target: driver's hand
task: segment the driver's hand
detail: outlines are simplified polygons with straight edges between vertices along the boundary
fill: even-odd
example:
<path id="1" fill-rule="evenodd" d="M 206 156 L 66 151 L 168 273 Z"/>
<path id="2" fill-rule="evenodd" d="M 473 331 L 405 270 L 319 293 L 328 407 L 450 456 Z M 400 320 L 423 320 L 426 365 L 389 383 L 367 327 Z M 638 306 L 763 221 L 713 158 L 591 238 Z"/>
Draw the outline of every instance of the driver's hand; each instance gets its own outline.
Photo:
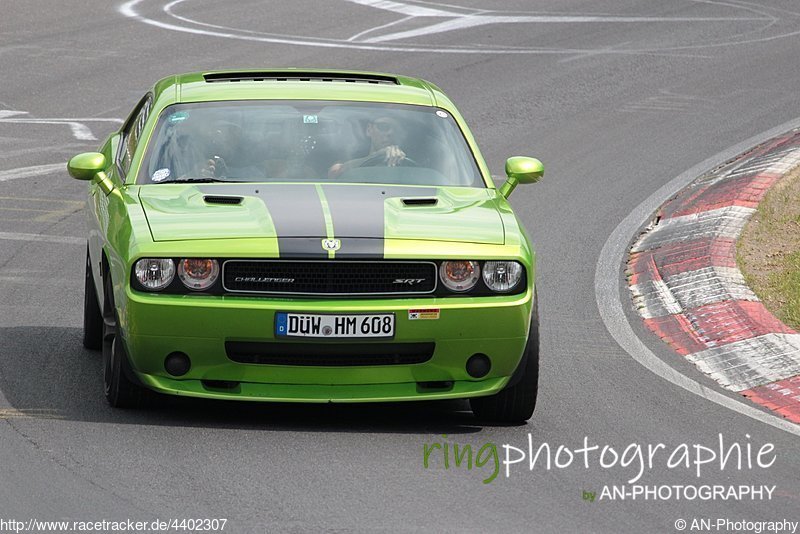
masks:
<path id="1" fill-rule="evenodd" d="M 328 173 L 328 178 L 333 179 L 338 178 L 342 174 L 345 169 L 344 163 L 335 163 L 329 168 Z"/>
<path id="2" fill-rule="evenodd" d="M 385 158 L 386 165 L 392 167 L 397 166 L 402 160 L 406 158 L 406 154 L 404 152 L 399 146 L 395 145 L 390 145 L 383 149 L 386 155 Z"/>
<path id="3" fill-rule="evenodd" d="M 204 167 L 202 168 L 200 173 L 203 178 L 222 178 L 226 177 L 227 171 L 227 166 L 223 158 L 216 156 L 207 161 Z"/>

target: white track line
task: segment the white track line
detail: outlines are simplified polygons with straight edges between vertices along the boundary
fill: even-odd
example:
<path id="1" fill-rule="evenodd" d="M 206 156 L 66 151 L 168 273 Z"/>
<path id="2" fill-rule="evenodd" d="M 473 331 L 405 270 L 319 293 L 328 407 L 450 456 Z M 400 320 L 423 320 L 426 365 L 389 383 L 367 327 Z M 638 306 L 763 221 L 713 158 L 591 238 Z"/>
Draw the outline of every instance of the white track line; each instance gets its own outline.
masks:
<path id="1" fill-rule="evenodd" d="M 66 162 L 62 163 L 50 164 L 17 168 L 4 171 L 0 171 L 0 182 L 17 179 L 52 174 L 58 172 L 62 172 L 66 173 Z"/>
<path id="2" fill-rule="evenodd" d="M 203 22 L 176 14 L 172 9 L 188 0 L 174 0 L 161 7 L 164 13 L 179 23 L 172 23 L 155 20 L 139 13 L 138 7 L 144 0 L 129 0 L 117 7 L 117 11 L 122 15 L 162 29 L 199 35 L 277 44 L 383 51 L 470 54 L 557 54 L 561 55 L 588 54 L 650 55 L 688 57 L 706 57 L 674 51 L 708 48 L 753 42 L 747 41 L 674 47 L 663 49 L 616 50 L 612 48 L 590 49 L 549 48 L 545 47 L 504 47 L 498 48 L 465 44 L 447 47 L 418 44 L 389 43 L 386 36 L 376 37 L 362 41 L 346 39 L 327 39 L 302 36 L 259 32 Z M 685 23 L 689 20 L 698 22 L 719 21 L 769 21 L 773 23 L 778 19 L 768 14 L 756 11 L 746 6 L 732 6 L 761 16 L 750 17 L 721 17 L 682 19 L 668 19 L 649 17 L 625 17 L 586 15 L 504 15 L 493 12 L 482 11 L 465 14 L 438 9 L 423 12 L 419 6 L 388 0 L 344 0 L 353 3 L 390 11 L 410 17 L 439 19 L 449 17 L 454 21 L 455 28 L 448 22 L 442 27 L 436 24 L 423 30 L 410 30 L 414 32 L 421 31 L 425 34 L 436 33 L 486 24 L 519 23 L 609 22 L 613 20 L 629 22 L 670 22 Z M 390 35 L 393 40 L 410 37 L 412 35 L 402 32 Z M 787 37 L 800 33 L 799 31 L 762 39 L 756 41 Z M 374 27 L 359 34 L 364 35 L 378 29 Z"/>
<path id="3" fill-rule="evenodd" d="M 623 269 L 629 245 L 636 232 L 651 219 L 655 211 L 678 191 L 706 172 L 742 153 L 752 147 L 800 126 L 800 117 L 753 137 L 705 160 L 668 182 L 635 208 L 614 230 L 605 243 L 597 261 L 595 276 L 595 292 L 597 305 L 602 319 L 609 333 L 632 358 L 649 370 L 667 381 L 709 401 L 761 422 L 795 435 L 800 436 L 800 426 L 734 398 L 730 397 L 703 385 L 673 368 L 656 356 L 635 333 L 627 320 L 620 290 L 623 283 Z"/>
<path id="4" fill-rule="evenodd" d="M 6 232 L 0 232 L 0 240 L 32 241 L 35 242 L 45 242 L 67 244 L 71 245 L 76 244 L 80 245 L 86 243 L 86 239 L 81 237 L 48 235 L 24 233 Z"/>
<path id="5" fill-rule="evenodd" d="M 41 118 L 19 117 L 21 115 L 27 115 L 28 112 L 13 110 L 0 110 L 0 123 L 31 124 L 65 125 L 69 126 L 74 137 L 79 140 L 92 141 L 97 139 L 89 128 L 83 122 L 110 122 L 122 124 L 122 120 L 114 118 Z"/>
<path id="6" fill-rule="evenodd" d="M 447 17 L 460 16 L 460 14 L 452 11 L 419 6 L 402 2 L 386 0 L 347 0 L 348 2 L 397 13 L 413 17 Z"/>
<path id="7" fill-rule="evenodd" d="M 713 22 L 743 20 L 747 21 L 758 20 L 770 20 L 762 18 L 747 18 L 743 19 L 727 18 L 690 18 L 640 17 L 598 16 L 515 16 L 493 15 L 462 15 L 447 21 L 439 22 L 425 27 L 388 34 L 364 40 L 363 42 L 370 43 L 386 42 L 477 27 L 487 25 L 530 23 L 607 23 L 678 22 Z"/>

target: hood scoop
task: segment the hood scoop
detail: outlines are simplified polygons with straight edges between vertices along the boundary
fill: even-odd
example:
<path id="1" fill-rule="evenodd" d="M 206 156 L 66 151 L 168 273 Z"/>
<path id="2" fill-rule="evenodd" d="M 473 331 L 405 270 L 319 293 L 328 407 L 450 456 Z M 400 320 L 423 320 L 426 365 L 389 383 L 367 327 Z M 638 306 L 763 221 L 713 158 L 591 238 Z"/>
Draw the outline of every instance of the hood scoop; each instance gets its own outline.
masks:
<path id="1" fill-rule="evenodd" d="M 227 205 L 240 205 L 244 198 L 237 196 L 207 195 L 203 197 L 204 201 L 208 204 Z"/>
<path id="2" fill-rule="evenodd" d="M 438 204 L 438 199 L 434 197 L 429 198 L 403 198 L 402 202 L 404 206 L 434 206 Z"/>

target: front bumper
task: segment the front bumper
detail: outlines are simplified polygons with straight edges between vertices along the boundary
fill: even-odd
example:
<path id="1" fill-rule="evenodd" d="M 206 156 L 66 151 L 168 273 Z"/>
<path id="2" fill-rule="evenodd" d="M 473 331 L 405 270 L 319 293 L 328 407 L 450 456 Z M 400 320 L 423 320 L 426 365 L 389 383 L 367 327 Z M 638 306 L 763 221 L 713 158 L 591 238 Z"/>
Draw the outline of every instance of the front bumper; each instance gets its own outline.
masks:
<path id="1" fill-rule="evenodd" d="M 483 297 L 338 300 L 330 299 L 286 299 L 255 297 L 145 294 L 127 289 L 124 303 L 120 310 L 120 325 L 132 368 L 142 384 L 158 392 L 196 397 L 295 402 L 367 402 L 462 398 L 494 394 L 501 390 L 519 364 L 527 340 L 532 304 L 532 287 L 520 295 Z M 228 358 L 225 345 L 227 341 L 274 342 L 274 314 L 279 311 L 317 313 L 396 313 L 394 343 L 436 343 L 432 357 L 426 362 L 407 365 L 307 366 L 237 363 Z M 183 352 L 191 358 L 191 370 L 177 379 L 167 373 L 164 367 L 165 356 L 175 351 Z M 488 355 L 492 363 L 490 373 L 479 379 L 470 377 L 465 368 L 466 360 L 476 352 Z M 440 309 L 439 319 L 409 319 L 409 309 Z"/>

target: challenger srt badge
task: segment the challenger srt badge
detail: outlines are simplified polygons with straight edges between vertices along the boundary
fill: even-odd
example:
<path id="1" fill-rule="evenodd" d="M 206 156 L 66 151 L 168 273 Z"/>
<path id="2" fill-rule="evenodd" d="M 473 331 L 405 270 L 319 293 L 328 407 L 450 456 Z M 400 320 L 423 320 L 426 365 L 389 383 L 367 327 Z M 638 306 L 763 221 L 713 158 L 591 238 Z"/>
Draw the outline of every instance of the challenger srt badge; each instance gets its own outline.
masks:
<path id="1" fill-rule="evenodd" d="M 285 278 L 263 277 L 235 277 L 235 282 L 254 283 L 292 283 L 296 280 L 293 278 Z"/>
<path id="2" fill-rule="evenodd" d="M 337 239 L 323 239 L 321 243 L 322 243 L 322 248 L 327 251 L 334 251 L 338 250 L 341 246 L 341 241 Z"/>
<path id="3" fill-rule="evenodd" d="M 404 278 L 402 279 L 395 279 L 392 284 L 407 285 L 412 286 L 417 285 L 425 281 L 426 279 L 425 278 L 417 279 Z"/>

